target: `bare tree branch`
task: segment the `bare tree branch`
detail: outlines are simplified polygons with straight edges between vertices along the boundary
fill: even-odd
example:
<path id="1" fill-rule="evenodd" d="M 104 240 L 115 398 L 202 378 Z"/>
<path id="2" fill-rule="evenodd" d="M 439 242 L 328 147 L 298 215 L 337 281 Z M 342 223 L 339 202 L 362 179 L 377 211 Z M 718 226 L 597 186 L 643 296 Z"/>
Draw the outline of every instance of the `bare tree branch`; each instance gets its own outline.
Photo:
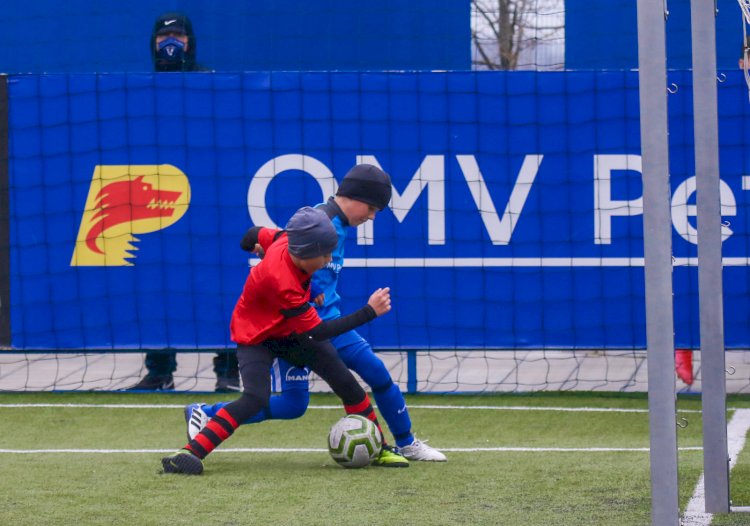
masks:
<path id="1" fill-rule="evenodd" d="M 483 61 L 473 61 L 473 64 L 478 65 L 482 65 L 490 69 L 497 69 L 495 65 L 485 51 L 481 43 L 476 37 L 476 33 L 472 30 L 472 37 L 478 52 L 482 57 Z"/>
<path id="2" fill-rule="evenodd" d="M 473 64 L 491 69 L 515 69 L 519 67 L 519 59 L 522 53 L 528 58 L 528 50 L 533 53 L 540 44 L 563 40 L 564 36 L 564 22 L 560 21 L 564 11 L 563 0 L 472 0 L 473 17 L 472 39 L 477 56 L 473 60 Z"/>

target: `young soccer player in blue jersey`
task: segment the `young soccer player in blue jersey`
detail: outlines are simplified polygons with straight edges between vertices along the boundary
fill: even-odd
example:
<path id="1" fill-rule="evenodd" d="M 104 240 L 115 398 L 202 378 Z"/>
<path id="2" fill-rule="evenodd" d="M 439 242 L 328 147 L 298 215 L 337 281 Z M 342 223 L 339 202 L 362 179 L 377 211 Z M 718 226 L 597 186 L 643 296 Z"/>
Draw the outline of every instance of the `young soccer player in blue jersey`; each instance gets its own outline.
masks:
<path id="1" fill-rule="evenodd" d="M 341 299 L 337 291 L 338 275 L 344 264 L 344 249 L 348 227 L 356 227 L 375 218 L 376 214 L 387 206 L 391 198 L 392 189 L 390 177 L 377 166 L 361 164 L 352 168 L 343 179 L 335 196 L 317 207 L 325 212 L 331 220 L 338 235 L 338 243 L 332 254 L 332 261 L 312 276 L 311 294 L 321 319 L 325 321 L 341 318 Z M 372 464 L 385 467 L 408 467 L 408 460 L 435 461 L 447 461 L 446 456 L 436 449 L 417 439 L 412 431 L 412 424 L 404 397 L 383 362 L 374 352 L 369 343 L 355 331 L 351 330 L 332 339 L 333 344 L 346 366 L 357 373 L 370 387 L 378 407 L 396 441 L 397 449 L 386 447 Z M 272 396 L 269 404 L 259 413 L 243 423 L 254 423 L 272 419 L 293 419 L 303 415 L 309 403 L 308 381 L 309 369 L 295 366 L 281 359 L 274 361 L 271 373 L 277 395 Z M 189 437 L 195 436 L 202 428 L 226 403 L 213 404 L 191 404 L 185 408 Z M 263 248 L 258 242 L 259 227 L 255 226 L 247 232 L 241 243 L 243 249 L 263 255 Z"/>

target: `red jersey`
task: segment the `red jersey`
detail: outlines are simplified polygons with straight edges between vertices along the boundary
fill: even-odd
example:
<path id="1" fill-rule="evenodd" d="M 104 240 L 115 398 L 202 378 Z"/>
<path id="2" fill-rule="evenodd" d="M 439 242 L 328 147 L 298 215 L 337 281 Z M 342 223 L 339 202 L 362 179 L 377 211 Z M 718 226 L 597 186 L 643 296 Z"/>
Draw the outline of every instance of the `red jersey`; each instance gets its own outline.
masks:
<path id="1" fill-rule="evenodd" d="M 310 276 L 295 266 L 287 250 L 288 240 L 285 234 L 273 240 L 278 231 L 274 229 L 262 228 L 259 233 L 258 241 L 265 251 L 265 255 L 261 262 L 251 270 L 246 280 L 243 291 L 233 311 L 230 327 L 232 341 L 244 345 L 258 344 L 265 340 L 285 337 L 294 332 L 299 334 L 309 331 L 321 323 L 316 310 L 309 305 L 310 297 Z"/>

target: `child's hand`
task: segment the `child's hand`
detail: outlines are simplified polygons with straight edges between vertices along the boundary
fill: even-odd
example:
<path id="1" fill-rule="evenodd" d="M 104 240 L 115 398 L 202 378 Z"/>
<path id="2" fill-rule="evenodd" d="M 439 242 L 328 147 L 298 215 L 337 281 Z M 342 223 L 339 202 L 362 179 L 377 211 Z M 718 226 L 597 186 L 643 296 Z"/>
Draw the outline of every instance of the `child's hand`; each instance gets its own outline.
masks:
<path id="1" fill-rule="evenodd" d="M 377 316 L 380 316 L 390 311 L 391 307 L 390 288 L 388 287 L 378 289 L 370 296 L 368 303 L 374 310 Z"/>

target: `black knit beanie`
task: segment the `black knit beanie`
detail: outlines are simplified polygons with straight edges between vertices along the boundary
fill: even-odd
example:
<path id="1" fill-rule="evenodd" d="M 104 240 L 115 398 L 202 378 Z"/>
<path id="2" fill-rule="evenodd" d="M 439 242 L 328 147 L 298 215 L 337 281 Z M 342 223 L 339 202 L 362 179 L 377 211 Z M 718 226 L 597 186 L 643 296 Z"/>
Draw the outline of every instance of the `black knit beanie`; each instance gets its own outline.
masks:
<path id="1" fill-rule="evenodd" d="M 383 210 L 387 206 L 390 201 L 392 193 L 392 189 L 390 176 L 382 170 L 374 165 L 364 164 L 360 164 L 355 166 L 346 174 L 339 187 L 335 195 L 347 197 L 374 206 L 379 210 Z"/>

